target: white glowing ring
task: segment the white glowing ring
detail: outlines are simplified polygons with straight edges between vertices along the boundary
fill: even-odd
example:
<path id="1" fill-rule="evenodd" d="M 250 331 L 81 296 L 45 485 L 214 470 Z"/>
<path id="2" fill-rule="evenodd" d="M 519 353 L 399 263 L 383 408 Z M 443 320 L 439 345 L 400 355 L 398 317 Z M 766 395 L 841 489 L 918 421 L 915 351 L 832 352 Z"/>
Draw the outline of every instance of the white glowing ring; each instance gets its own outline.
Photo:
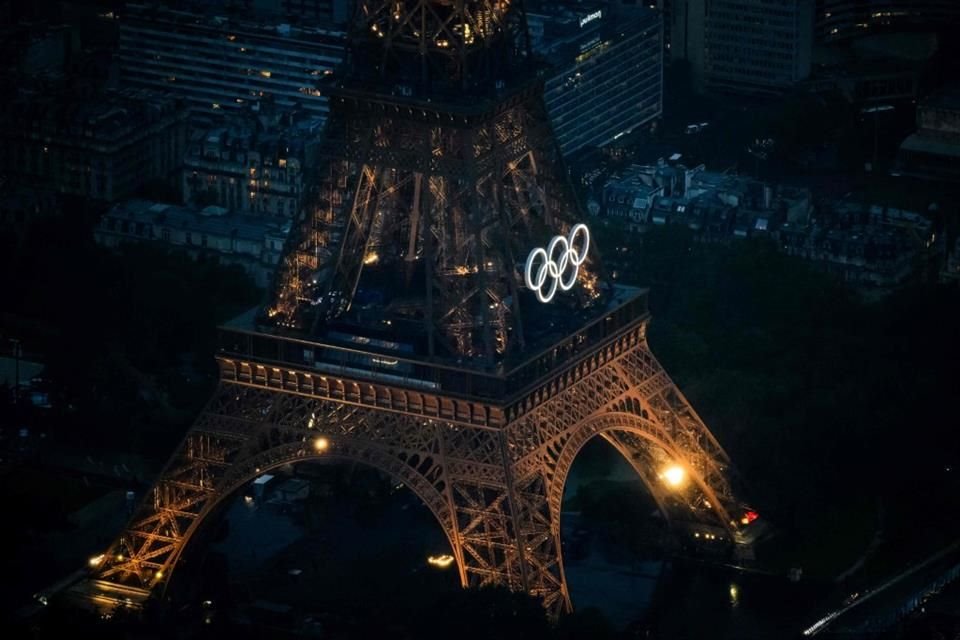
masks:
<path id="1" fill-rule="evenodd" d="M 535 292 L 541 302 L 546 303 L 552 300 L 558 288 L 564 291 L 570 290 L 576 282 L 580 265 L 584 263 L 588 254 L 590 239 L 589 230 L 585 224 L 580 223 L 574 226 L 567 237 L 557 236 L 552 238 L 546 249 L 539 247 L 531 251 L 526 261 L 524 274 L 526 286 Z M 582 240 L 582 247 L 577 247 L 577 240 Z"/>

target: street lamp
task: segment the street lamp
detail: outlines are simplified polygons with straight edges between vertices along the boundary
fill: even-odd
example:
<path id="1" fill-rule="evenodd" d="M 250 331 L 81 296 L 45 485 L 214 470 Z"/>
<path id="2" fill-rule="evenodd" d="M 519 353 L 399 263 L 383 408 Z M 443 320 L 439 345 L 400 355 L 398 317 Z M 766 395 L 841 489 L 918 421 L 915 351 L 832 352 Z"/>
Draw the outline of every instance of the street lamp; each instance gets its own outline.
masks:
<path id="1" fill-rule="evenodd" d="M 666 484 L 672 488 L 678 488 L 685 482 L 686 473 L 683 467 L 677 464 L 672 464 L 665 469 L 659 476 Z"/>
<path id="2" fill-rule="evenodd" d="M 428 564 L 439 568 L 444 569 L 450 566 L 454 561 L 454 557 L 447 554 L 437 556 L 429 556 L 427 560 Z"/>

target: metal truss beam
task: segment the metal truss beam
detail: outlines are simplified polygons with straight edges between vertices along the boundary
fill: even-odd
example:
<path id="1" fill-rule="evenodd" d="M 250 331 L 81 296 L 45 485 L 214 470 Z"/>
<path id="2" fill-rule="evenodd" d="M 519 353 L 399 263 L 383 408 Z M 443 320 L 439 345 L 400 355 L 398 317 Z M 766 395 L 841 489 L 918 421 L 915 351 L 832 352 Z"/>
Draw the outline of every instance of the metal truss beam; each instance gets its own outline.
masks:
<path id="1" fill-rule="evenodd" d="M 643 324 L 554 377 L 508 408 L 418 392 L 381 386 L 349 402 L 329 396 L 329 388 L 314 383 L 307 371 L 286 371 L 282 377 L 238 375 L 262 365 L 221 359 L 222 383 L 123 532 L 91 574 L 92 584 L 113 584 L 159 594 L 165 590 L 183 552 L 215 507 L 260 474 L 289 463 L 322 458 L 354 461 L 374 467 L 408 486 L 429 508 L 447 536 L 464 586 L 500 584 L 540 597 L 552 616 L 571 608 L 560 548 L 560 511 L 565 481 L 580 448 L 595 435 L 607 439 L 635 468 L 669 521 L 700 524 L 736 537 L 738 508 L 729 480 L 729 459 L 648 350 Z M 691 480 L 682 490 L 669 490 L 657 476 L 661 465 L 681 464 Z M 429 415 L 410 407 L 447 407 Z M 226 435 L 207 426 L 234 424 Z M 313 443 L 323 436 L 329 447 L 319 452 Z M 370 383 L 340 379 L 341 388 Z"/>

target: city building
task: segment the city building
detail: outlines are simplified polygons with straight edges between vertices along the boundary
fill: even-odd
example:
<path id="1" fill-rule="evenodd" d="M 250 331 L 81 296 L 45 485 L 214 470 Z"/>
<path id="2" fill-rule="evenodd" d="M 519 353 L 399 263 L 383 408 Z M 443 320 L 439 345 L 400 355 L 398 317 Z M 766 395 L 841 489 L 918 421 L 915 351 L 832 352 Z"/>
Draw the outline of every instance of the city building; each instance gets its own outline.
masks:
<path id="1" fill-rule="evenodd" d="M 911 102 L 918 96 L 923 65 L 918 63 L 894 59 L 884 60 L 845 60 L 841 63 L 823 67 L 803 85 L 811 92 L 839 91 L 850 103 L 858 105 L 886 105 Z"/>
<path id="2" fill-rule="evenodd" d="M 642 230 L 646 225 L 680 224 L 696 231 L 704 239 L 745 237 L 765 234 L 786 223 L 805 224 L 812 209 L 810 191 L 783 185 L 774 186 L 746 177 L 725 173 L 707 171 L 703 165 L 690 169 L 680 164 L 661 160 L 654 165 L 632 165 L 622 175 L 611 177 L 604 185 L 600 215 L 628 222 L 629 227 Z"/>
<path id="3" fill-rule="evenodd" d="M 348 18 L 352 3 L 348 0 L 244 0 L 243 5 L 261 13 L 270 13 L 282 16 L 288 19 L 302 19 L 315 20 L 331 24 L 343 24 Z"/>
<path id="4" fill-rule="evenodd" d="M 306 21 L 330 24 L 342 24 L 348 19 L 352 4 L 351 0 L 203 0 L 204 4 L 222 14 L 226 12 L 238 14 L 240 13 L 270 18 L 279 17 L 292 22 Z M 187 0 L 195 3 L 197 0 Z"/>
<path id="5" fill-rule="evenodd" d="M 670 11 L 671 59 L 688 61 L 694 88 L 699 91 L 745 94 L 776 94 L 788 89 L 809 75 L 811 68 L 814 14 L 813 0 L 673 0 Z"/>
<path id="6" fill-rule="evenodd" d="M 319 78 L 331 73 L 343 58 L 345 34 L 329 25 L 304 20 L 297 25 L 242 13 L 229 13 L 219 4 L 188 3 L 186 10 L 168 8 L 157 1 L 127 5 L 121 18 L 119 59 L 121 80 L 126 86 L 158 88 L 177 93 L 186 100 L 196 115 L 215 115 L 227 111 L 240 111 L 266 97 L 271 97 L 279 108 L 290 109 L 299 106 L 312 116 L 326 117 L 328 103 L 317 87 Z"/>
<path id="7" fill-rule="evenodd" d="M 559 4 L 545 2 L 529 6 L 527 14 L 532 46 L 551 66 L 544 96 L 557 139 L 563 153 L 567 156 L 585 147 L 600 147 L 622 135 L 659 117 L 662 112 L 662 25 L 658 12 L 643 7 L 622 8 L 616 13 L 600 3 Z"/>
<path id="8" fill-rule="evenodd" d="M 628 229 L 642 231 L 649 226 L 676 225 L 690 228 L 699 242 L 728 242 L 744 238 L 768 238 L 784 253 L 801 258 L 855 286 L 869 288 L 894 286 L 913 273 L 921 257 L 936 244 L 930 220 L 917 213 L 894 208 L 842 200 L 823 204 L 814 219 L 811 193 L 808 189 L 762 183 L 751 178 L 705 170 L 702 166 L 689 170 L 681 165 L 661 162 L 656 165 L 634 165 L 621 177 L 614 177 L 605 184 L 602 215 L 626 221 Z M 942 277 L 947 279 L 958 260 L 945 267 Z"/>
<path id="9" fill-rule="evenodd" d="M 265 287 L 270 283 L 274 269 L 278 263 L 290 226 L 290 221 L 238 214 L 229 214 L 225 209 L 211 205 L 202 209 L 184 207 L 135 199 L 117 204 L 104 216 L 94 232 L 95 240 L 104 247 L 115 248 L 126 243 L 151 243 L 187 252 L 194 259 L 202 257 L 228 265 L 238 265 L 244 268 L 258 286 Z"/>
<path id="10" fill-rule="evenodd" d="M 906 138 L 899 148 L 896 173 L 940 181 L 956 182 L 960 181 L 960 86 L 954 86 L 926 98 L 918 105 L 917 114 L 918 130 Z"/>
<path id="11" fill-rule="evenodd" d="M 841 200 L 825 204 L 819 216 L 825 223 L 806 225 L 785 224 L 776 231 L 775 237 L 782 252 L 810 261 L 816 266 L 855 286 L 890 287 L 903 281 L 913 273 L 919 257 L 933 246 L 935 239 L 931 222 L 920 214 L 895 208 Z"/>
<path id="12" fill-rule="evenodd" d="M 603 196 L 604 203 L 602 209 L 607 217 L 619 219 L 629 222 L 643 224 L 649 222 L 649 214 L 655 197 L 664 195 L 664 188 L 654 183 L 645 181 L 638 175 L 629 171 L 624 177 L 610 179 L 604 187 Z"/>
<path id="13" fill-rule="evenodd" d="M 174 189 L 178 182 L 187 133 L 187 111 L 175 96 L 142 90 L 104 91 L 88 97 L 77 96 L 66 90 L 23 89 L 0 106 L 0 172 L 18 180 L 66 194 L 111 202 L 129 197 L 150 180 L 167 181 Z"/>
<path id="14" fill-rule="evenodd" d="M 654 8 L 659 11 L 664 26 L 662 35 L 665 60 L 670 61 L 671 39 L 672 35 L 670 27 L 672 23 L 672 7 L 675 0 L 648 0 L 644 2 L 641 0 L 636 0 L 636 4 L 647 4 L 650 8 Z M 623 4 L 631 4 L 626 0 L 621 0 Z"/>
<path id="15" fill-rule="evenodd" d="M 960 24 L 960 3 L 955 0 L 816 0 L 816 39 L 821 42 L 831 42 L 859 37 L 871 33 L 923 28 L 937 30 Z"/>
<path id="16" fill-rule="evenodd" d="M 3 24 L 0 28 L 0 51 L 3 55 L 1 67 L 12 68 L 22 73 L 31 75 L 48 74 L 62 74 L 69 60 L 79 52 L 80 45 L 77 29 L 67 25 L 25 21 L 23 22 Z"/>
<path id="17" fill-rule="evenodd" d="M 184 158 L 182 187 L 185 202 L 200 206 L 214 205 L 238 212 L 271 216 L 295 217 L 302 207 L 309 183 L 307 169 L 315 167 L 323 120 L 319 117 L 296 120 L 291 114 L 266 114 L 267 109 L 261 109 L 259 113 L 247 113 L 206 128 L 194 129 Z"/>

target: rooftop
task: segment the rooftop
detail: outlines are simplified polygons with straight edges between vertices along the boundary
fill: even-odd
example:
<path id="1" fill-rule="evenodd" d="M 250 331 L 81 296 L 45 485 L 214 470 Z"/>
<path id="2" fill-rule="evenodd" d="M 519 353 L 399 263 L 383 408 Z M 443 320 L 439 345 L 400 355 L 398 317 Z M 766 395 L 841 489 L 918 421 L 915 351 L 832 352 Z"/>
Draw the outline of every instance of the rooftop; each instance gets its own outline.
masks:
<path id="1" fill-rule="evenodd" d="M 573 61 L 581 62 L 594 51 L 599 51 L 603 42 L 617 39 L 635 31 L 639 22 L 656 25 L 660 14 L 643 6 L 618 8 L 617 12 L 611 11 L 608 4 L 594 2 L 557 4 L 552 2 L 526 4 L 528 22 L 542 21 L 544 26 L 542 41 L 535 49 L 554 64 L 568 64 Z"/>
<path id="2" fill-rule="evenodd" d="M 960 141 L 956 142 L 935 139 L 916 133 L 907 137 L 901 145 L 901 150 L 929 154 L 956 157 L 960 158 Z"/>
<path id="3" fill-rule="evenodd" d="M 107 215 L 116 218 L 159 225 L 165 225 L 184 230 L 215 236 L 231 236 L 243 240 L 262 242 L 265 235 L 287 235 L 291 221 L 238 214 L 228 214 L 225 209 L 211 206 L 201 210 L 181 206 L 136 199 L 116 204 Z"/>
<path id="4" fill-rule="evenodd" d="M 313 41 L 321 40 L 342 41 L 346 33 L 323 22 L 302 21 L 297 24 L 291 24 L 278 18 L 266 19 L 261 16 L 256 20 L 228 12 L 227 8 L 214 2 L 201 2 L 195 1 L 183 3 L 185 9 L 173 9 L 156 2 L 143 2 L 127 4 L 126 15 L 169 24 L 189 30 L 202 30 L 213 31 L 218 35 L 225 34 L 237 36 L 241 35 L 267 39 L 284 40 L 288 45 L 298 40 Z"/>
<path id="5" fill-rule="evenodd" d="M 41 132 L 46 135 L 55 133 L 70 134 L 98 140 L 114 140 L 143 130 L 144 125 L 159 121 L 168 116 L 180 116 L 186 119 L 186 112 L 181 109 L 179 99 L 173 94 L 142 89 L 107 90 L 92 98 L 80 99 L 67 92 L 43 92 L 28 90 L 20 91 L 0 109 L 0 121 L 4 122 L 10 132 Z"/>

